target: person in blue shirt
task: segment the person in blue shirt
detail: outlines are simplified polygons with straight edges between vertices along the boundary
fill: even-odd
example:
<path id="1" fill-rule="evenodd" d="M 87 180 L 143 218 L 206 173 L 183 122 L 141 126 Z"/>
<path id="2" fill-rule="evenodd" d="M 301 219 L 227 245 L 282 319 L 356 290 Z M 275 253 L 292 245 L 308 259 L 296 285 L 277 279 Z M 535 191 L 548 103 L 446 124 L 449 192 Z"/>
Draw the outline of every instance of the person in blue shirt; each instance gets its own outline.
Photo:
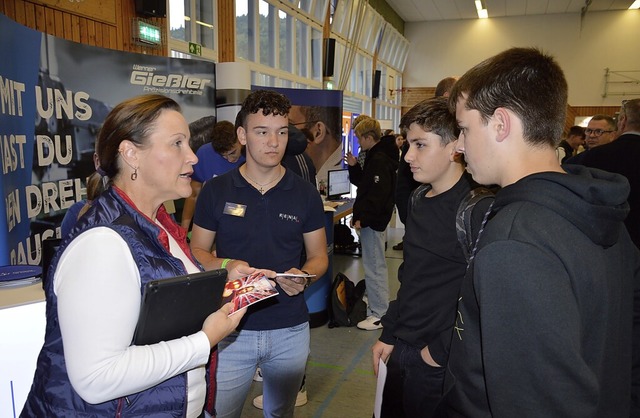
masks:
<path id="1" fill-rule="evenodd" d="M 207 180 L 225 173 L 234 168 L 238 167 L 245 162 L 243 146 L 239 143 L 235 133 L 235 129 L 233 123 L 226 121 L 219 121 L 215 125 L 211 135 L 211 141 L 202 145 L 197 151 L 198 163 L 194 165 L 194 171 L 191 182 L 192 194 L 185 201 L 182 213 L 181 222 L 181 226 L 188 230 L 190 229 L 197 198 L 201 190 L 203 185 Z"/>

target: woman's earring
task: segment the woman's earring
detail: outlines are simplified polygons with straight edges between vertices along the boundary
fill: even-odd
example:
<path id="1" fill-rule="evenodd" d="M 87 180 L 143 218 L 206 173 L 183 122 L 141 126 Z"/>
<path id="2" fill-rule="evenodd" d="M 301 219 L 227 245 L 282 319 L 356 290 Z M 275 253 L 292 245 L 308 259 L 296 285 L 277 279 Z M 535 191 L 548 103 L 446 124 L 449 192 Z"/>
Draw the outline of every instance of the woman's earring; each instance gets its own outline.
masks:
<path id="1" fill-rule="evenodd" d="M 134 168 L 134 172 L 132 173 L 130 177 L 132 181 L 135 181 L 136 180 L 138 176 L 137 172 L 137 168 Z"/>

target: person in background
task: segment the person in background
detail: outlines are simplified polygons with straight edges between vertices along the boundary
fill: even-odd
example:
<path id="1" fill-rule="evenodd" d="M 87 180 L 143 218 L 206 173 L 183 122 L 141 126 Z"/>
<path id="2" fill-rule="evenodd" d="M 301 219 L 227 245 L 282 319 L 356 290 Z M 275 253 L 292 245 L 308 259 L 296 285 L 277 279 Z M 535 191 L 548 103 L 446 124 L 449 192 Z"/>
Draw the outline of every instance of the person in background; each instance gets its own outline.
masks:
<path id="1" fill-rule="evenodd" d="M 589 152 L 597 147 L 611 142 L 616 138 L 617 130 L 616 121 L 611 116 L 598 114 L 593 116 L 585 129 L 586 141 L 585 140 L 586 151 L 569 158 L 564 161 L 567 164 L 582 164 L 585 158 Z"/>
<path id="2" fill-rule="evenodd" d="M 100 194 L 104 189 L 102 177 L 97 171 L 88 176 L 86 184 L 87 198 L 73 204 L 66 212 L 61 224 L 60 238 L 66 238 L 77 221 L 89 208 L 91 204 Z"/>
<path id="3" fill-rule="evenodd" d="M 288 133 L 288 142 L 282 162 L 284 167 L 289 169 L 316 187 L 316 169 L 312 160 L 306 151 L 308 147 L 308 139 L 305 133 L 292 124 L 289 124 Z"/>
<path id="4" fill-rule="evenodd" d="M 199 148 L 203 145 L 210 142 L 212 137 L 214 128 L 216 123 L 216 116 L 205 116 L 190 123 L 189 125 L 190 135 L 189 144 L 193 152 L 196 153 Z"/>
<path id="5" fill-rule="evenodd" d="M 448 416 L 487 417 L 629 417 L 632 394 L 632 359 L 639 350 L 631 345 L 637 335 L 640 316 L 640 257 L 623 224 L 629 208 L 626 202 L 630 185 L 623 176 L 576 165 L 560 165 L 555 153 L 566 119 L 568 87 L 562 70 L 554 58 L 535 48 L 512 48 L 485 60 L 468 71 L 454 85 L 450 98 L 461 131 L 456 150 L 464 153 L 468 169 L 477 183 L 501 185 L 475 246 L 461 289 L 456 320 L 445 381 L 445 408 Z"/>
<path id="6" fill-rule="evenodd" d="M 223 174 L 232 169 L 240 166 L 245 160 L 243 147 L 238 141 L 236 135 L 234 125 L 228 121 L 221 121 L 216 123 L 211 133 L 210 141 L 199 148 L 197 152 L 198 162 L 194 167 L 194 172 L 191 182 L 192 192 L 190 196 L 185 200 L 181 220 L 181 226 L 186 229 L 190 230 L 196 202 L 203 185 L 206 181 L 216 176 Z M 205 128 L 204 132 L 208 132 Z"/>
<path id="7" fill-rule="evenodd" d="M 114 107 L 105 120 L 98 137 L 99 167 L 109 179 L 109 188 L 97 197 L 63 244 L 52 261 L 45 291 L 47 299 L 47 325 L 44 344 L 37 361 L 34 381 L 21 417 L 126 416 L 201 416 L 210 388 L 205 377 L 212 347 L 236 328 L 244 313 L 228 317 L 232 304 L 227 304 L 206 319 L 200 332 L 178 339 L 145 346 L 131 345 L 139 316 L 142 290 L 148 281 L 202 271 L 187 246 L 184 231 L 170 218 L 163 206 L 164 201 L 188 196 L 190 192 L 190 176 L 197 159 L 189 146 L 189 128 L 176 102 L 162 95 L 143 95 L 126 100 Z M 255 270 L 239 265 L 230 278 L 250 273 Z"/>
<path id="8" fill-rule="evenodd" d="M 265 416 L 292 417 L 296 398 L 302 382 L 309 350 L 309 314 L 303 293 L 314 280 L 326 273 L 328 262 L 323 204 L 319 193 L 311 184 L 281 165 L 288 139 L 288 114 L 291 102 L 282 94 L 267 90 L 256 90 L 246 98 L 236 118 L 237 137 L 246 150 L 246 164 L 206 182 L 197 203 L 191 242 L 195 256 L 207 269 L 228 268 L 251 265 L 283 273 L 316 275 L 303 279 L 277 277 L 278 295 L 252 306 L 237 330 L 218 344 L 219 358 L 216 401 L 217 418 L 240 417 L 257 368 L 261 369 L 263 381 L 263 407 Z M 300 265 L 303 248 L 306 254 L 306 261 Z M 216 255 L 210 253 L 215 242 Z"/>
<path id="9" fill-rule="evenodd" d="M 560 160 L 562 164 L 566 162 L 567 159 L 578 154 L 580 152 L 580 148 L 584 146 L 585 140 L 585 135 L 584 128 L 580 126 L 574 125 L 569 130 L 566 138 L 561 141 L 558 147 L 558 150 L 562 149 L 562 153 L 563 155 Z"/>
<path id="10" fill-rule="evenodd" d="M 398 270 L 400 285 L 397 298 L 390 303 L 388 311 L 382 318 L 383 331 L 372 349 L 374 371 L 378 374 L 379 360 L 387 363 L 387 372 L 382 401 L 381 417 L 408 418 L 431 417 L 442 398 L 444 375 L 455 318 L 458 295 L 467 264 L 464 252 L 458 240 L 456 224 L 459 206 L 465 197 L 478 186 L 466 171 L 461 156 L 455 152 L 455 145 L 459 132 L 455 117 L 449 110 L 447 100 L 441 97 L 424 100 L 412 108 L 403 116 L 400 127 L 405 131 L 410 148 L 405 157 L 415 178 L 421 185 L 413 193 L 410 199 L 404 243 L 404 261 Z M 471 211 L 472 232 L 478 231 L 492 199 L 482 199 Z"/>
<path id="11" fill-rule="evenodd" d="M 353 155 L 347 154 L 350 180 L 357 188 L 356 198 L 353 205 L 352 226 L 359 232 L 368 302 L 368 317 L 357 324 L 358 329 L 373 330 L 382 328 L 380 319 L 387 311 L 389 301 L 388 274 L 385 255 L 386 229 L 393 213 L 394 203 L 393 197 L 398 163 L 398 152 L 393 135 L 388 137 L 389 141 L 381 141 L 381 132 L 379 122 L 371 118 L 364 118 L 355 125 L 354 131 L 361 149 L 367 153 L 362 170 Z"/>
<path id="12" fill-rule="evenodd" d="M 458 78 L 459 77 L 455 77 L 449 76 L 451 77 L 446 77 L 439 81 L 435 89 L 434 96 L 437 97 L 449 97 L 449 94 Z"/>
<path id="13" fill-rule="evenodd" d="M 289 116 L 290 124 L 301 130 L 306 135 L 309 142 L 306 149 L 306 153 L 311 159 L 316 170 L 316 183 L 321 194 L 326 196 L 328 171 L 342 168 L 343 155 L 342 142 L 342 115 L 340 107 L 322 106 L 292 106 Z"/>
<path id="14" fill-rule="evenodd" d="M 588 153 L 583 160 L 583 165 L 600 169 L 625 176 L 630 185 L 630 193 L 628 199 L 630 211 L 625 220 L 626 227 L 635 245 L 640 249 L 640 125 L 640 99 L 625 100 L 621 107 L 617 122 L 618 131 L 621 135 L 613 142 L 598 147 Z"/>

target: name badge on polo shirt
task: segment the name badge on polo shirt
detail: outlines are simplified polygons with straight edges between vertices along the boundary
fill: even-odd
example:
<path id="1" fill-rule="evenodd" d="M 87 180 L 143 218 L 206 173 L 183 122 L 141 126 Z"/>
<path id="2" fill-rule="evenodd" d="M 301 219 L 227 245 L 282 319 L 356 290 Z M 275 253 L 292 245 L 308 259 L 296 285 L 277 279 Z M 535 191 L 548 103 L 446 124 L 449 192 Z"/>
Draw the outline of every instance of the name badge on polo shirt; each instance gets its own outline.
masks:
<path id="1" fill-rule="evenodd" d="M 246 205 L 239 204 L 235 203 L 226 202 L 224 208 L 223 213 L 226 214 L 239 217 L 244 217 L 246 212 Z"/>

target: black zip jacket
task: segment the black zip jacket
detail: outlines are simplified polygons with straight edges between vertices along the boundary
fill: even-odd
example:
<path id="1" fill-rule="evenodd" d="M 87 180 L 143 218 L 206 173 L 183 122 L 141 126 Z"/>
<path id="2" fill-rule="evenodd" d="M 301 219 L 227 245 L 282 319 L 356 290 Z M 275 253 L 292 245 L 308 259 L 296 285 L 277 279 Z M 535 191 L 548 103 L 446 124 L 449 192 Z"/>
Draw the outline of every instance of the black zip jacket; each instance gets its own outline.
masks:
<path id="1" fill-rule="evenodd" d="M 395 136 L 385 136 L 371 148 L 367 152 L 363 168 L 361 170 L 358 164 L 349 167 L 350 180 L 357 188 L 357 193 L 353 208 L 353 221 L 360 221 L 361 227 L 369 227 L 377 231 L 384 231 L 390 221 L 395 203 L 394 198 L 396 179 L 396 172 L 399 160 L 399 151 L 395 143 Z"/>

